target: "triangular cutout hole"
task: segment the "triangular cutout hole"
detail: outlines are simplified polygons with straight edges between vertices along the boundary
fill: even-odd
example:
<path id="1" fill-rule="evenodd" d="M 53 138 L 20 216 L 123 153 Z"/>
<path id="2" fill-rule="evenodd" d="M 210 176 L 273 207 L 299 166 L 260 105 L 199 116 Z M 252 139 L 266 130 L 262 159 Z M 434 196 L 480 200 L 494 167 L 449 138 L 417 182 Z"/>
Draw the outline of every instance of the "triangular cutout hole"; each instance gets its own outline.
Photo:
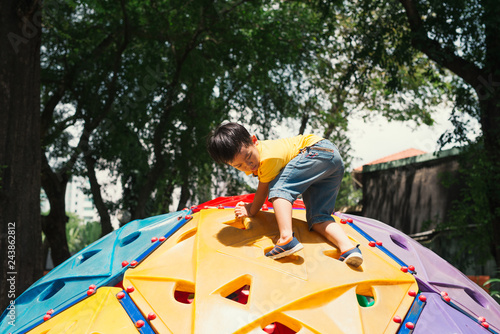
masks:
<path id="1" fill-rule="evenodd" d="M 189 304 L 193 303 L 195 294 L 195 289 L 193 284 L 182 283 L 178 283 L 175 288 L 174 292 L 174 296 L 175 300 L 181 303 L 185 304 Z"/>
<path id="2" fill-rule="evenodd" d="M 368 286 L 358 285 L 356 288 L 356 296 L 359 306 L 364 307 L 372 307 L 375 303 L 375 295 L 372 287 Z"/>
<path id="3" fill-rule="evenodd" d="M 223 297 L 236 302 L 246 305 L 248 302 L 250 297 L 251 291 L 252 277 L 249 275 L 244 275 L 230 282 L 219 289 L 218 292 Z"/>
<path id="4" fill-rule="evenodd" d="M 293 334 L 297 333 L 297 332 L 285 325 L 279 322 L 273 322 L 263 328 L 263 332 L 271 334 Z"/>
<path id="5" fill-rule="evenodd" d="M 248 301 L 250 293 L 250 285 L 244 285 L 226 296 L 224 297 L 226 298 L 245 305 L 249 302 Z"/>

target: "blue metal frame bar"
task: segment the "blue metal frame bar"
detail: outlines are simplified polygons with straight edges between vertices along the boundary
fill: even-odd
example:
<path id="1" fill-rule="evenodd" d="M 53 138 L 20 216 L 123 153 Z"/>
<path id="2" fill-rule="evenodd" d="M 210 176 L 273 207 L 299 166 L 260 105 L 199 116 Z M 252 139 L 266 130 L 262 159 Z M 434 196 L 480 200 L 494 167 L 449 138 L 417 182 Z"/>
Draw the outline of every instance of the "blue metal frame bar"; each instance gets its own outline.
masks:
<path id="1" fill-rule="evenodd" d="M 379 248 L 391 258 L 396 261 L 399 265 L 406 267 L 407 267 L 407 264 L 392 253 L 382 245 L 383 246 L 376 245 L 375 247 Z M 370 241 L 375 241 L 376 243 L 376 240 L 374 239 L 360 228 L 356 225 L 353 223 L 348 222 L 347 224 L 350 226 L 363 236 Z M 408 270 L 408 272 L 413 273 L 412 271 Z"/>
<path id="2" fill-rule="evenodd" d="M 412 305 L 405 318 L 402 322 L 397 334 L 409 334 L 413 332 L 413 329 L 408 329 L 405 324 L 409 322 L 413 323 L 416 327 L 417 326 L 417 322 L 420 315 L 423 310 L 425 303 L 421 301 L 418 297 L 421 295 L 419 293 L 415 298 L 414 303 L 413 301 Z"/>
<path id="3" fill-rule="evenodd" d="M 155 334 L 155 332 L 150 325 L 148 321 L 142 314 L 130 297 L 126 291 L 122 291 L 125 296 L 118 300 L 131 319 L 135 326 L 136 321 L 142 320 L 144 322 L 144 326 L 136 329 L 143 334 Z"/>

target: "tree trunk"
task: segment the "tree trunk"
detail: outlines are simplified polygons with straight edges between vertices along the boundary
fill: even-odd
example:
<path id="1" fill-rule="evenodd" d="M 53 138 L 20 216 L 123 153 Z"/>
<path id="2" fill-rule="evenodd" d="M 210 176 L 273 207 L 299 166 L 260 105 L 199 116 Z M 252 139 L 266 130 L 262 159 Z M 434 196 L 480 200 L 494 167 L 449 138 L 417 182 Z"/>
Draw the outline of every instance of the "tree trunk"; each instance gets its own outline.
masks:
<path id="1" fill-rule="evenodd" d="M 0 310 L 4 310 L 12 301 L 41 276 L 43 272 L 41 246 L 40 201 L 40 69 L 41 13 L 39 1 L 25 1 L 1 0 L 0 5 L 0 91 L 0 105 L 1 111 L 0 126 L 0 193 L 0 265 L 2 269 L 0 276 Z"/>
<path id="2" fill-rule="evenodd" d="M 190 187 L 187 173 L 184 172 L 182 179 L 183 182 L 181 188 L 181 192 L 179 201 L 177 209 L 177 211 L 183 210 L 186 206 L 187 208 L 187 203 L 191 196 L 190 190 L 189 189 Z"/>
<path id="3" fill-rule="evenodd" d="M 488 181 L 487 195 L 491 218 L 492 230 L 491 240 L 498 271 L 500 276 L 500 212 L 499 208 L 500 202 L 500 65 L 498 56 L 500 51 L 500 27 L 497 22 L 500 14 L 500 8 L 497 0 L 483 0 L 481 3 L 484 8 L 485 15 L 483 19 L 485 27 L 485 42 L 486 50 L 485 63 L 482 75 L 477 78 L 478 82 L 475 88 L 480 103 L 481 113 L 480 121 L 483 134 L 484 142 L 489 170 L 487 173 Z"/>
<path id="4" fill-rule="evenodd" d="M 306 112 L 304 112 L 301 119 L 301 124 L 298 135 L 303 135 L 306 127 L 309 120 L 309 114 Z"/>
<path id="5" fill-rule="evenodd" d="M 101 235 L 103 236 L 113 231 L 113 228 L 111 224 L 111 219 L 109 214 L 108 209 L 105 204 L 101 194 L 101 187 L 98 182 L 95 171 L 95 160 L 87 150 L 84 154 L 84 159 L 86 164 L 87 170 L 87 174 L 91 186 L 91 190 L 93 199 L 101 220 Z"/>
<path id="6" fill-rule="evenodd" d="M 147 214 L 146 209 L 147 204 L 150 199 L 153 192 L 155 188 L 156 180 L 160 178 L 163 173 L 165 168 L 165 164 L 162 156 L 159 161 L 156 162 L 147 175 L 145 184 L 140 188 L 137 200 L 137 204 L 135 208 L 132 208 L 131 213 L 131 220 L 140 219 L 146 218 Z"/>
<path id="7" fill-rule="evenodd" d="M 499 210 L 500 196 L 500 93 L 497 86 L 495 96 L 485 100 L 481 101 L 482 117 L 481 122 L 484 139 L 484 143 L 485 155 L 488 159 L 487 165 L 489 169 L 486 176 L 490 178 L 487 183 L 487 196 L 492 222 L 492 233 L 491 240 L 493 252 L 498 269 L 500 270 L 500 214 Z"/>
<path id="8" fill-rule="evenodd" d="M 50 213 L 43 221 L 42 228 L 48 241 L 54 266 L 56 266 L 65 261 L 70 256 L 66 234 L 66 224 L 68 220 L 65 210 L 65 194 L 69 177 L 67 173 L 58 174 L 52 171 L 43 152 L 42 154 L 42 186 L 46 193 L 50 204 Z"/>

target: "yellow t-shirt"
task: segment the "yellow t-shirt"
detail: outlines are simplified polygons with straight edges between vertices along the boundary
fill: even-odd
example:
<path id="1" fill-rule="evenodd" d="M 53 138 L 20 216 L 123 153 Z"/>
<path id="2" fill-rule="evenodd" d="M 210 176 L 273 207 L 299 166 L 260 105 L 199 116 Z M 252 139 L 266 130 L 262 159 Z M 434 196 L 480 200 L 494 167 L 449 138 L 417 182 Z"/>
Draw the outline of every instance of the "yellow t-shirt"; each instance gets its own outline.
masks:
<path id="1" fill-rule="evenodd" d="M 313 145 L 324 138 L 311 134 L 309 135 L 300 135 L 293 137 L 274 140 L 270 140 L 258 141 L 256 145 L 260 156 L 260 165 L 258 169 L 257 174 L 260 182 L 267 183 L 273 180 L 288 163 L 290 161 L 299 153 L 300 149 Z"/>

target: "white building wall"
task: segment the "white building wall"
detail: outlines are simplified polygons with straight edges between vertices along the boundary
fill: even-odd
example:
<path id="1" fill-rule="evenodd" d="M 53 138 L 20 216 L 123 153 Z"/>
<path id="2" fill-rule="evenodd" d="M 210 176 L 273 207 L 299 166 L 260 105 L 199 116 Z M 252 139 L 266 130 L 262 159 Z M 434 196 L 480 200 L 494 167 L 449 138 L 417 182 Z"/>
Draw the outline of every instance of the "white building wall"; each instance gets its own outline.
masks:
<path id="1" fill-rule="evenodd" d="M 84 222 L 95 221 L 99 221 L 99 217 L 96 209 L 93 202 L 92 198 L 88 196 L 84 193 L 82 189 L 90 189 L 90 184 L 88 180 L 82 177 L 73 177 L 67 186 L 66 195 L 65 202 L 66 200 L 66 211 L 73 213 L 79 216 Z"/>
<path id="2" fill-rule="evenodd" d="M 96 221 L 100 221 L 99 215 L 91 197 L 87 196 L 82 189 L 90 189 L 90 184 L 88 180 L 82 177 L 74 177 L 68 182 L 65 197 L 66 212 L 70 212 L 77 215 L 85 222 Z M 42 188 L 40 199 L 41 203 L 41 211 L 46 212 L 50 210 L 50 205 L 45 193 Z"/>

